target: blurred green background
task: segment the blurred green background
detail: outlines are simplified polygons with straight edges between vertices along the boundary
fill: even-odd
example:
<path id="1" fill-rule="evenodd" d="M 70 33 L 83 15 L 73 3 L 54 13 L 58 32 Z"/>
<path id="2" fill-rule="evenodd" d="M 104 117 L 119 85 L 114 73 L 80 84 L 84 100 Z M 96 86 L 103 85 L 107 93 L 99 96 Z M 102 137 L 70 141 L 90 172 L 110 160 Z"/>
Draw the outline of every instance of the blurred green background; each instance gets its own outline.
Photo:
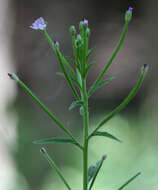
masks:
<path id="1" fill-rule="evenodd" d="M 0 36 L 1 44 L 0 62 L 1 66 L 0 77 L 1 92 L 0 99 L 0 111 L 1 115 L 0 134 L 1 138 L 0 143 L 0 155 L 1 169 L 0 174 L 1 178 L 0 183 L 0 188 L 4 190 L 64 190 L 65 188 L 53 169 L 50 168 L 47 162 L 40 153 L 41 146 L 32 144 L 32 141 L 44 138 L 57 137 L 64 137 L 63 133 L 56 125 L 23 90 L 7 77 L 7 72 L 15 72 L 49 108 L 59 118 L 60 118 L 79 140 L 82 141 L 82 121 L 77 109 L 68 112 L 68 107 L 74 99 L 69 88 L 65 81 L 55 73 L 61 71 L 55 55 L 42 35 L 38 32 L 32 31 L 29 27 L 36 18 L 43 16 L 48 23 L 48 32 L 54 40 L 59 41 L 60 48 L 66 56 L 72 56 L 71 37 L 69 33 L 70 24 L 78 27 L 78 23 L 85 18 L 89 20 L 89 26 L 91 30 L 90 47 L 95 47 L 94 53 L 91 59 L 97 63 L 88 76 L 88 87 L 92 84 L 95 79 L 112 53 L 119 39 L 124 23 L 124 14 L 130 5 L 134 8 L 133 19 L 129 25 L 128 32 L 124 44 L 105 77 L 114 76 L 116 79 L 106 86 L 97 91 L 89 100 L 90 120 L 91 131 L 103 116 L 114 109 L 127 95 L 136 82 L 140 73 L 140 69 L 143 64 L 149 64 L 149 71 L 141 88 L 136 96 L 124 110 L 102 128 L 113 134 L 123 141 L 123 143 L 118 143 L 108 139 L 96 137 L 90 141 L 89 152 L 89 164 L 95 163 L 106 153 L 107 158 L 94 186 L 94 190 L 116 190 L 127 180 L 139 171 L 143 173 L 125 189 L 130 190 L 157 190 L 158 182 L 158 131 L 157 127 L 158 119 L 157 115 L 158 109 L 157 103 L 158 93 L 157 83 L 158 79 L 158 70 L 157 38 L 158 28 L 157 21 L 158 15 L 157 8 L 158 2 L 155 0 L 150 1 L 140 0 L 135 1 L 119 0 L 101 1 L 93 0 L 82 0 L 78 1 L 72 0 L 52 0 L 42 1 L 8 0 L 0 2 L 1 18 Z M 80 151 L 76 147 L 69 145 L 50 144 L 44 146 L 57 164 L 63 172 L 73 189 L 78 190 L 82 190 L 82 156 Z"/>

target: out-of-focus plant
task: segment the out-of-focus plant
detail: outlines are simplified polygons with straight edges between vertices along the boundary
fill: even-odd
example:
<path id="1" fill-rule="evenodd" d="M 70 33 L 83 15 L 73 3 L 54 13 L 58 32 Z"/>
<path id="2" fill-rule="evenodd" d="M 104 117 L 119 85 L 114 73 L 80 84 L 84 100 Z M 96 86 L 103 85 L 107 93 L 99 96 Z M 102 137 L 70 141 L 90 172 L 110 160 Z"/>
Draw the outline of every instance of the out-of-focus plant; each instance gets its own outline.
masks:
<path id="1" fill-rule="evenodd" d="M 93 131 L 89 132 L 89 116 L 88 101 L 90 97 L 96 90 L 109 83 L 115 78 L 113 77 L 103 80 L 103 76 L 104 76 L 121 47 L 125 38 L 127 31 L 128 25 L 132 18 L 132 12 L 133 8 L 129 7 L 125 14 L 125 22 L 119 43 L 117 45 L 111 57 L 107 63 L 104 67 L 95 81 L 88 90 L 86 82 L 88 73 L 92 68 L 94 64 L 93 62 L 89 63 L 89 58 L 93 52 L 93 48 L 89 49 L 88 45 L 90 34 L 90 30 L 88 26 L 88 20 L 85 19 L 79 23 L 79 35 L 76 31 L 75 26 L 70 26 L 70 31 L 72 38 L 73 53 L 74 57 L 72 58 L 64 56 L 60 50 L 59 44 L 56 40 L 52 40 L 46 30 L 47 24 L 43 18 L 41 17 L 34 22 L 30 27 L 31 28 L 39 31 L 45 36 L 49 43 L 51 47 L 57 56 L 61 69 L 60 75 L 65 78 L 74 96 L 74 100 L 68 109 L 71 110 L 75 108 L 75 107 L 79 107 L 79 112 L 83 120 L 83 143 L 77 141 L 73 135 L 66 127 L 35 95 L 15 74 L 8 73 L 11 79 L 13 79 L 18 82 L 21 87 L 31 96 L 49 116 L 57 125 L 60 128 L 67 134 L 68 138 L 55 138 L 39 140 L 32 142 L 36 144 L 57 143 L 70 143 L 78 147 L 81 152 L 83 156 L 83 190 L 91 190 L 104 161 L 106 159 L 106 155 L 103 155 L 101 159 L 91 166 L 88 166 L 88 147 L 91 138 L 95 138 L 97 136 L 110 138 L 116 141 L 121 142 L 118 138 L 104 130 L 100 130 L 106 122 L 110 120 L 126 106 L 136 94 L 142 83 L 149 66 L 145 64 L 142 66 L 140 76 L 137 82 L 129 94 L 120 105 L 119 105 L 110 113 L 104 117 L 102 121 L 100 121 Z M 67 189 L 71 190 L 71 187 L 65 178 L 60 170 L 44 148 L 42 146 L 41 152 L 48 161 L 50 165 L 54 168 L 61 179 L 67 188 Z M 122 190 L 134 179 L 141 173 L 139 172 L 122 185 L 118 190 Z"/>

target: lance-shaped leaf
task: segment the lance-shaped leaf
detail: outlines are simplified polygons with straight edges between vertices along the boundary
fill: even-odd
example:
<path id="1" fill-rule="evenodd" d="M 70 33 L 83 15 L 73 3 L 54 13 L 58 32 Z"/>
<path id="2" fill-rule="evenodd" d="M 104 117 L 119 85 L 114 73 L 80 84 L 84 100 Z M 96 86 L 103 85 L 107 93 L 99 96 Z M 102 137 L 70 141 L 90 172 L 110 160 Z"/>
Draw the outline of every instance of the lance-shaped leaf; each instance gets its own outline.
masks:
<path id="1" fill-rule="evenodd" d="M 120 190 L 124 189 L 124 187 L 125 187 L 130 183 L 142 173 L 139 172 L 131 178 L 126 182 L 119 188 L 117 189 Z"/>
<path id="2" fill-rule="evenodd" d="M 73 101 L 71 105 L 69 106 L 69 110 L 71 110 L 77 106 L 80 105 L 82 105 L 83 102 L 80 100 L 76 100 L 78 101 Z"/>
<path id="3" fill-rule="evenodd" d="M 104 155 L 100 161 L 99 161 L 95 164 L 89 167 L 88 172 L 88 182 L 92 181 L 91 182 L 90 185 L 89 190 L 91 190 L 92 187 L 99 172 L 102 166 L 105 159 L 106 159 L 106 155 Z"/>
<path id="4" fill-rule="evenodd" d="M 50 139 L 46 139 L 36 140 L 32 142 L 35 144 L 41 144 L 56 143 L 67 143 L 76 144 L 76 143 L 73 139 L 63 138 L 48 138 Z"/>
<path id="5" fill-rule="evenodd" d="M 115 78 L 113 77 L 111 77 L 109 78 L 99 82 L 95 85 L 92 85 L 89 90 L 88 92 L 88 96 L 91 96 L 93 92 L 97 89 L 102 87 L 103 86 L 107 84 Z"/>
<path id="6" fill-rule="evenodd" d="M 91 137 L 94 136 L 101 136 L 109 138 L 119 142 L 123 142 L 122 141 L 118 139 L 118 138 L 111 134 L 107 132 L 97 131 L 94 133 L 93 133 Z"/>

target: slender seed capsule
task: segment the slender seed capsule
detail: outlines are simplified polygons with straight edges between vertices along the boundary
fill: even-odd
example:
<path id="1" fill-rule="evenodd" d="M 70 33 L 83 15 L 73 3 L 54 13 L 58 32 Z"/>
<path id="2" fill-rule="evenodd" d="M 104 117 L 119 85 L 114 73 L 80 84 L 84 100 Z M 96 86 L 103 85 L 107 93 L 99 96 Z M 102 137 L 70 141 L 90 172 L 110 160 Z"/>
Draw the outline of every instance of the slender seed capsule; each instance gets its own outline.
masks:
<path id="1" fill-rule="evenodd" d="M 132 18 L 132 14 L 133 8 L 132 7 L 128 7 L 130 8 L 126 11 L 125 16 L 125 20 L 126 22 L 130 22 Z"/>

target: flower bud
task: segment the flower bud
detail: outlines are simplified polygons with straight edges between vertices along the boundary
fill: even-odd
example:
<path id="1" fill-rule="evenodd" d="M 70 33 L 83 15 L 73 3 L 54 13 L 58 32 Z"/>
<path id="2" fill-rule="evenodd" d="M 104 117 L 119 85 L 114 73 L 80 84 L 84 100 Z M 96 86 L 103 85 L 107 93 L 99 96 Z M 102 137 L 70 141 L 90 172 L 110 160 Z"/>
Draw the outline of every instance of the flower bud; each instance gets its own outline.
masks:
<path id="1" fill-rule="evenodd" d="M 70 28 L 70 32 L 72 36 L 75 36 L 76 32 L 75 26 L 72 25 Z"/>
<path id="2" fill-rule="evenodd" d="M 82 42 L 82 38 L 80 34 L 77 35 L 77 40 L 76 41 L 77 45 L 80 45 Z"/>
<path id="3" fill-rule="evenodd" d="M 129 8 L 126 12 L 125 16 L 125 20 L 126 22 L 130 22 L 130 21 L 132 18 L 132 13 L 133 9 L 134 8 L 130 7 Z"/>
<path id="4" fill-rule="evenodd" d="M 44 154 L 46 153 L 45 147 L 44 149 L 43 146 L 40 150 L 41 153 Z"/>

